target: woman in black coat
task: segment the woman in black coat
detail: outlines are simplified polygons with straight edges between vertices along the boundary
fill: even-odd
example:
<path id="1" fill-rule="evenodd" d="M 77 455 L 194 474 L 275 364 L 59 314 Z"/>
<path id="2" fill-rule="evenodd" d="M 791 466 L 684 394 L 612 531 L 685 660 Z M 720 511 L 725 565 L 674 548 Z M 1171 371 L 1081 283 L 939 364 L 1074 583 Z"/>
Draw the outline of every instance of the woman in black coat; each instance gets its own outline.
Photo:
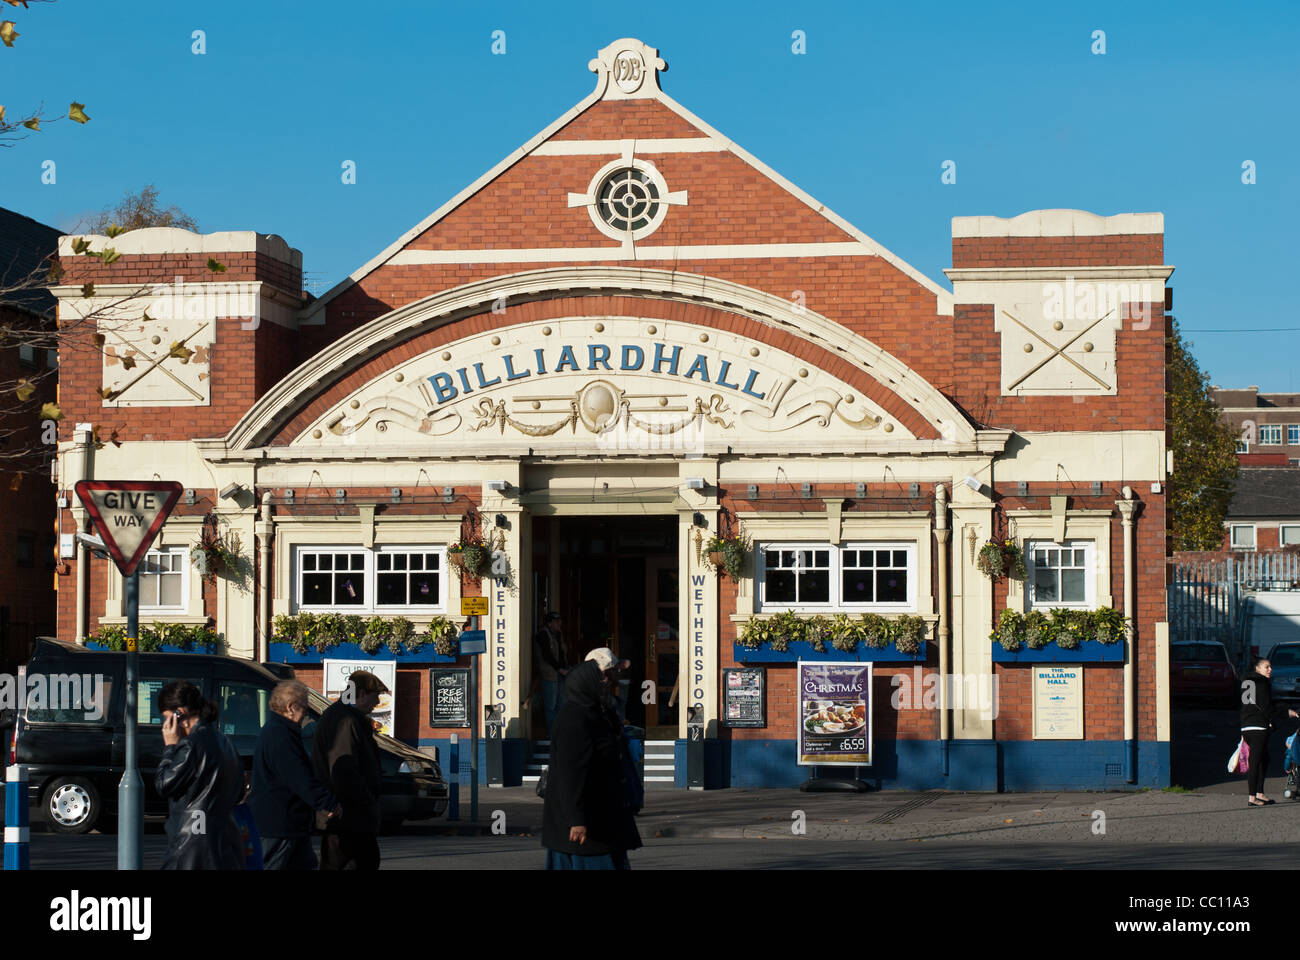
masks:
<path id="1" fill-rule="evenodd" d="M 557 715 L 551 742 L 551 759 L 547 775 L 542 842 L 547 851 L 547 869 L 629 869 L 627 852 L 642 846 L 635 822 L 620 752 L 621 731 L 604 706 L 605 687 L 603 674 L 595 662 L 587 661 L 569 671 L 565 691 L 565 702 Z"/>
<path id="2" fill-rule="evenodd" d="M 236 750 L 216 726 L 218 706 L 204 699 L 197 687 L 187 681 L 173 681 L 159 691 L 159 708 L 164 720 L 162 732 L 165 746 L 154 781 L 158 794 L 169 801 L 169 814 L 166 826 L 169 842 L 162 869 L 243 869 L 242 836 L 232 813 L 244 790 L 242 766 Z"/>
<path id="3" fill-rule="evenodd" d="M 1241 681 L 1241 702 L 1240 719 L 1242 736 L 1249 748 L 1248 791 L 1248 803 L 1252 806 L 1262 806 L 1275 802 L 1264 795 L 1263 790 L 1269 757 L 1268 750 L 1269 729 L 1272 721 L 1299 716 L 1295 710 L 1287 708 L 1284 704 L 1273 704 L 1271 696 L 1271 662 L 1262 658 L 1256 661 L 1254 670 Z"/>

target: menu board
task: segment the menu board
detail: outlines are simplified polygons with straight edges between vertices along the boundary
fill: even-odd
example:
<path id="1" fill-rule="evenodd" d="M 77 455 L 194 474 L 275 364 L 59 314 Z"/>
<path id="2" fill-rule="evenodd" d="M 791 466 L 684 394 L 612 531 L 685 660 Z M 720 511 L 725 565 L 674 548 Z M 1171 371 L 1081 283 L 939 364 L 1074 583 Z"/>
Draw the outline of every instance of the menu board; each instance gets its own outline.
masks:
<path id="1" fill-rule="evenodd" d="M 469 697 L 470 669 L 462 667 L 432 668 L 430 672 L 430 725 L 434 727 L 469 727 Z"/>
<path id="2" fill-rule="evenodd" d="M 379 703 L 368 716 L 377 732 L 389 736 L 393 736 L 393 720 L 395 713 L 396 661 L 349 661 L 325 659 L 323 663 L 323 695 L 330 700 L 337 700 L 347 688 L 348 678 L 353 671 L 362 671 L 374 674 L 388 687 L 389 692 L 380 695 Z"/>
<path id="3" fill-rule="evenodd" d="M 766 727 L 765 702 L 765 668 L 761 667 L 723 668 L 723 724 L 728 727 Z"/>
<path id="4" fill-rule="evenodd" d="M 1081 665 L 1063 666 L 1035 665 L 1033 673 L 1033 739 L 1083 739 L 1083 669 Z"/>
<path id="5" fill-rule="evenodd" d="M 870 662 L 799 662 L 797 666 L 797 745 L 799 765 L 871 766 L 872 742 L 871 708 L 872 666 Z"/>

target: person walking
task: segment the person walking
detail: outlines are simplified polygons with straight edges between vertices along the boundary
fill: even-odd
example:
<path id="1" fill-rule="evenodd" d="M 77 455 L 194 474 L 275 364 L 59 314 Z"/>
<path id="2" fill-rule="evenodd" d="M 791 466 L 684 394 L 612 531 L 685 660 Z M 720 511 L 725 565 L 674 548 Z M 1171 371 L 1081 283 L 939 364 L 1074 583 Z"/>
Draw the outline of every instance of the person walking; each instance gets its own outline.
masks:
<path id="1" fill-rule="evenodd" d="M 545 719 L 548 737 L 554 734 L 556 716 L 563 701 L 564 687 L 568 673 L 568 656 L 561 632 L 561 618 L 559 612 L 551 611 L 546 616 L 543 628 L 536 633 L 533 641 L 535 661 L 542 688 Z"/>
<path id="2" fill-rule="evenodd" d="M 203 697 L 196 685 L 180 679 L 167 684 L 158 693 L 158 707 L 163 719 L 162 731 L 164 748 L 155 777 L 155 790 L 170 806 L 165 828 L 169 841 L 161 869 L 244 869 L 243 847 L 239 828 L 232 812 L 245 790 L 241 762 L 233 746 L 216 725 L 219 707 Z"/>
<path id="3" fill-rule="evenodd" d="M 377 870 L 380 862 L 378 835 L 381 823 L 380 793 L 382 773 L 370 715 L 388 688 L 376 675 L 363 671 L 356 671 L 349 675 L 348 687 L 338 701 L 325 710 L 317 724 L 312 751 L 312 765 L 317 780 L 327 785 L 341 804 L 342 814 L 324 821 L 320 860 L 321 870 Z M 317 823 L 320 827 L 324 818 L 317 814 Z"/>
<path id="4" fill-rule="evenodd" d="M 315 810 L 335 817 L 340 809 L 337 800 L 315 776 L 302 739 L 302 724 L 308 715 L 308 688 L 298 680 L 280 682 L 272 691 L 269 702 L 271 712 L 257 742 L 253 760 L 251 792 L 248 803 L 262 840 L 264 870 L 315 870 L 319 864 L 310 839 Z"/>
<path id="5" fill-rule="evenodd" d="M 542 844 L 547 852 L 546 869 L 629 869 L 628 851 L 642 847 L 624 778 L 618 732 L 611 720 L 603 672 L 595 661 L 586 661 L 568 672 L 564 703 L 556 717 L 544 803 Z"/>
<path id="6" fill-rule="evenodd" d="M 1248 805 L 1261 806 L 1275 803 L 1263 793 L 1269 757 L 1268 750 L 1269 729 L 1272 722 L 1286 717 L 1297 718 L 1300 714 L 1282 704 L 1273 704 L 1271 694 L 1271 662 L 1265 658 L 1256 659 L 1253 671 L 1241 680 L 1241 699 L 1240 720 L 1242 736 L 1249 748 L 1248 789 Z"/>

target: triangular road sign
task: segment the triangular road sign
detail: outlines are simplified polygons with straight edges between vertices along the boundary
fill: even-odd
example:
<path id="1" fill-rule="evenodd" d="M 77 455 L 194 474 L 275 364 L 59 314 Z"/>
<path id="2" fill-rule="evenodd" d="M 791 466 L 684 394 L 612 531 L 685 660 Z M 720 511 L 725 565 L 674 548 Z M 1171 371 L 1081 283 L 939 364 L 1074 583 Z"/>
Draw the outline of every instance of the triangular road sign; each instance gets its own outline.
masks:
<path id="1" fill-rule="evenodd" d="M 145 555 L 182 493 L 182 484 L 174 481 L 84 481 L 76 482 L 75 492 L 88 512 L 110 555 L 124 577 L 131 575 Z"/>

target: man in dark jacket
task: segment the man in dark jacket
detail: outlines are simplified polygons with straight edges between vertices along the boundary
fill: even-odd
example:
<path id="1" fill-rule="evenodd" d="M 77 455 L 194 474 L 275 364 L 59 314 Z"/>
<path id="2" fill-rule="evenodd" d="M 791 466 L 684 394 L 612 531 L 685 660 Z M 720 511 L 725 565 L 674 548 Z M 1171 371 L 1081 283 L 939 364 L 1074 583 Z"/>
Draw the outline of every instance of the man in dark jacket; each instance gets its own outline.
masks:
<path id="1" fill-rule="evenodd" d="M 270 696 L 271 713 L 256 745 L 252 771 L 252 788 L 248 803 L 262 839 L 264 869 L 315 870 L 318 864 L 310 839 L 315 810 L 334 815 L 338 807 L 337 801 L 325 786 L 315 778 L 302 738 L 301 724 L 308 715 L 308 689 L 302 682 L 291 680 L 277 684 Z"/>
<path id="2" fill-rule="evenodd" d="M 380 797 L 382 772 L 370 714 L 388 688 L 376 675 L 357 670 L 349 676 L 348 686 L 338 701 L 327 709 L 318 721 L 313 744 L 312 760 L 316 778 L 329 787 L 341 803 L 342 813 L 325 824 L 321 850 L 321 870 L 378 870 L 380 858 L 378 837 L 381 821 Z"/>
<path id="3" fill-rule="evenodd" d="M 1249 748 L 1248 787 L 1248 804 L 1252 806 L 1268 805 L 1274 802 L 1262 793 L 1267 772 L 1269 729 L 1272 721 L 1300 715 L 1283 704 L 1273 704 L 1271 696 L 1271 662 L 1262 658 L 1257 660 L 1253 671 L 1241 681 L 1241 700 L 1240 721 L 1242 736 Z"/>
<path id="4" fill-rule="evenodd" d="M 602 704 L 603 675 L 597 662 L 587 661 L 569 671 L 564 704 L 557 716 L 552 741 L 544 809 L 542 845 L 547 849 L 547 869 L 628 869 L 627 852 L 642 846 L 630 804 L 628 786 L 625 782 L 618 739 L 620 734 Z"/>

